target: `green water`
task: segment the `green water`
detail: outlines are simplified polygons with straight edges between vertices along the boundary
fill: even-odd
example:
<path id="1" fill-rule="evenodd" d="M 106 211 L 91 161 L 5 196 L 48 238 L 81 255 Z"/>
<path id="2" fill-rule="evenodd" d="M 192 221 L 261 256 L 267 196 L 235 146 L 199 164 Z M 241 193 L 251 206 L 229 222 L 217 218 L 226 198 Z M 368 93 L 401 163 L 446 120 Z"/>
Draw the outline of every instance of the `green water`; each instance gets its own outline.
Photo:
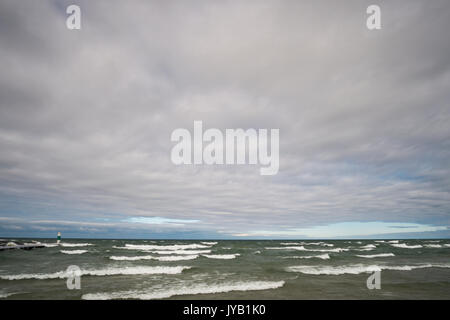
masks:
<path id="1" fill-rule="evenodd" d="M 29 251 L 11 250 L 0 252 L 0 298 L 5 299 L 326 299 L 450 299 L 450 240 L 401 240 L 397 243 L 381 242 L 376 240 L 304 241 L 237 241 L 203 240 L 190 241 L 174 240 L 62 240 L 62 246 L 55 246 L 53 240 L 40 240 L 54 246 Z M 82 273 L 80 279 L 81 289 L 68 290 L 66 268 L 73 265 L 79 267 Z M 381 289 L 368 290 L 366 280 L 375 270 L 381 270 Z M 372 257 L 381 254 L 388 256 Z"/>

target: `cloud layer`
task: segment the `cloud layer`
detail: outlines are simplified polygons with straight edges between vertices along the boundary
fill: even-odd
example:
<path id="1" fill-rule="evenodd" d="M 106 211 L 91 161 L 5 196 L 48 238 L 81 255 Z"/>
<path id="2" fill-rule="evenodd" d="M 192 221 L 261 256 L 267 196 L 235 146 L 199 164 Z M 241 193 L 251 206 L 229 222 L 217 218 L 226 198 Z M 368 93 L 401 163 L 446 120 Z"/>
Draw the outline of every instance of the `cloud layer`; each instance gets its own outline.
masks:
<path id="1" fill-rule="evenodd" d="M 143 236 L 167 235 L 185 237 L 230 237 L 234 234 L 255 234 L 265 229 L 268 236 L 283 236 L 287 230 L 291 237 L 309 236 L 304 229 L 346 222 L 364 222 L 409 223 L 446 228 L 450 221 L 450 41 L 445 33 L 450 27 L 450 4 L 446 1 L 380 1 L 383 28 L 378 31 L 367 31 L 365 10 L 370 2 L 348 1 L 344 4 L 336 1 L 197 1 L 193 4 L 182 1 L 78 1 L 82 11 L 82 31 L 72 31 L 65 28 L 66 7 L 74 1 L 6 1 L 0 3 L 0 58 L 4 72 L 0 76 L 0 235 L 23 234 L 52 234 L 61 228 L 74 235 L 132 236 L 137 232 Z M 171 132 L 178 128 L 192 129 L 194 120 L 202 120 L 205 128 L 280 128 L 280 172 L 275 176 L 260 176 L 258 166 L 174 166 L 170 160 Z"/>

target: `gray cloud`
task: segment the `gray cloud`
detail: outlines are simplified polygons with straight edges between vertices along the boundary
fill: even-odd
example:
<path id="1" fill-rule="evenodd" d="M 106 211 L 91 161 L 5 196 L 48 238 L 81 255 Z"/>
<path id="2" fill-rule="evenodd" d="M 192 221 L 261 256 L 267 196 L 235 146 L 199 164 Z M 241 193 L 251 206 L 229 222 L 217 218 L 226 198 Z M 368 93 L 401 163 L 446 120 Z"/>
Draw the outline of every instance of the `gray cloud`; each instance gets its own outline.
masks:
<path id="1" fill-rule="evenodd" d="M 365 26 L 365 9 L 371 2 L 297 1 L 198 1 L 194 3 L 149 1 L 96 1 L 78 1 L 82 9 L 82 31 L 70 31 L 65 28 L 65 9 L 72 1 L 3 1 L 0 5 L 0 60 L 5 71 L 0 77 L 0 210 L 1 216 L 36 221 L 95 223 L 97 219 L 108 219 L 124 230 L 131 226 L 118 222 L 133 216 L 199 220 L 198 225 L 185 225 L 183 232 L 216 232 L 227 235 L 262 230 L 282 230 L 351 221 L 382 221 L 419 223 L 448 226 L 450 207 L 449 127 L 450 113 L 450 42 L 445 35 L 450 26 L 450 5 L 445 1 L 381 2 L 383 29 L 369 32 Z M 280 173 L 271 177 L 259 176 L 257 166 L 174 166 L 170 160 L 170 133 L 180 126 L 192 130 L 193 120 L 202 120 L 205 127 L 226 128 L 280 128 Z M 162 230 L 144 225 L 149 234 Z M 91 226 L 106 231 L 108 226 Z"/>

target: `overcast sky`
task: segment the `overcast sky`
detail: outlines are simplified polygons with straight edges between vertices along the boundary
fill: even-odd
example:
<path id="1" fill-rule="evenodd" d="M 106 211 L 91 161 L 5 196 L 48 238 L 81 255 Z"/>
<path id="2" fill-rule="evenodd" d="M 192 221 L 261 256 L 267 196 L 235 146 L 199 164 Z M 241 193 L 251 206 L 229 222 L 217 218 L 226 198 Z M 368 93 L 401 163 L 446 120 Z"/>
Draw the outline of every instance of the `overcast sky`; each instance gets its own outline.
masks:
<path id="1" fill-rule="evenodd" d="M 0 236 L 54 237 L 61 230 L 63 237 L 158 238 L 227 238 L 450 237 L 450 4 L 448 0 L 360 1 L 175 1 L 69 1 L 1 0 L 0 9 Z M 202 120 L 204 128 L 278 128 L 280 132 L 280 167 L 278 175 L 261 176 L 256 165 L 176 166 L 170 160 L 172 130 L 182 127 L 192 131 L 194 120 Z M 381 6 L 382 30 L 369 31 L 366 27 L 366 6 L 376 3 Z M 78 3 L 82 13 L 82 30 L 66 29 L 66 6 Z"/>

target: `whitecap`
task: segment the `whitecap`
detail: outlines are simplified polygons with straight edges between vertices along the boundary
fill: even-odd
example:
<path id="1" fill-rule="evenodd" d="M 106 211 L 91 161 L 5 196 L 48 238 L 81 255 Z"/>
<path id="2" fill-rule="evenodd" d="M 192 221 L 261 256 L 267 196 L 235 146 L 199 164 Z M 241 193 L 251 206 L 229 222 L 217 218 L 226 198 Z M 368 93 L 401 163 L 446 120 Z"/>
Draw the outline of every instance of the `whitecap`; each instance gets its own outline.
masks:
<path id="1" fill-rule="evenodd" d="M 91 300 L 125 299 L 141 299 L 145 300 L 156 299 L 161 299 L 168 298 L 173 296 L 182 295 L 211 294 L 235 291 L 250 291 L 274 289 L 284 286 L 285 282 L 283 281 L 250 281 L 246 282 L 231 282 L 215 284 L 205 284 L 205 283 L 188 286 L 183 286 L 165 289 L 156 288 L 158 289 L 150 288 L 144 291 L 133 291 L 111 292 L 87 294 L 82 295 L 82 299 Z"/>
<path id="2" fill-rule="evenodd" d="M 118 247 L 114 246 L 114 248 L 119 249 L 140 250 L 146 250 L 144 251 L 153 250 L 169 250 L 173 251 L 177 250 L 194 249 L 210 248 L 211 246 L 212 245 L 196 244 L 190 244 L 182 245 L 178 244 L 174 245 L 143 245 L 125 244 L 125 247 Z"/>
<path id="3" fill-rule="evenodd" d="M 367 245 L 360 247 L 363 248 L 376 248 L 376 245 L 372 244 L 367 244 Z"/>
<path id="4" fill-rule="evenodd" d="M 390 253 L 381 253 L 381 254 L 365 255 L 356 255 L 357 257 L 368 258 L 386 257 L 396 256 L 394 255 L 396 254 Z"/>
<path id="5" fill-rule="evenodd" d="M 351 274 L 370 273 L 376 271 L 386 270 L 409 271 L 414 269 L 435 267 L 438 268 L 449 268 L 450 264 L 427 264 L 415 265 L 393 266 L 366 265 L 359 264 L 354 265 L 332 266 L 295 266 L 287 267 L 285 271 L 292 272 L 298 272 L 306 274 L 317 275 L 334 275 Z"/>
<path id="6" fill-rule="evenodd" d="M 114 256 L 108 257 L 112 260 L 123 261 L 131 261 L 148 260 L 169 261 L 175 261 L 192 260 L 198 258 L 198 255 L 190 255 L 168 256 L 164 256 L 160 257 L 148 255 L 144 255 L 142 256 Z"/>
<path id="7" fill-rule="evenodd" d="M 292 242 L 281 242 L 280 245 L 286 245 L 290 246 L 295 245 L 301 245 L 304 243 Z"/>
<path id="8" fill-rule="evenodd" d="M 301 259 L 307 259 L 316 258 L 325 260 L 330 258 L 329 254 L 320 254 L 322 255 L 306 256 L 290 256 L 284 257 L 282 258 Z"/>
<path id="9" fill-rule="evenodd" d="M 89 251 L 87 250 L 60 250 L 61 253 L 68 254 L 83 254 Z"/>
<path id="10" fill-rule="evenodd" d="M 179 250 L 167 251 L 153 250 L 149 250 L 144 252 L 159 254 L 162 255 L 170 255 L 174 254 L 181 255 L 191 255 L 206 254 L 211 252 L 211 250 Z"/>
<path id="11" fill-rule="evenodd" d="M 154 256 L 147 255 L 143 256 L 111 256 L 108 258 L 112 260 L 123 261 L 132 261 L 147 260 L 151 260 L 157 258 Z"/>
<path id="12" fill-rule="evenodd" d="M 430 248 L 442 248 L 442 245 L 436 244 L 426 244 L 423 246 Z"/>
<path id="13" fill-rule="evenodd" d="M 420 245 L 410 245 L 412 246 L 405 244 L 397 244 L 393 243 L 395 244 L 391 244 L 391 246 L 401 248 L 414 249 L 418 248 L 422 248 L 424 246 Z"/>
<path id="14" fill-rule="evenodd" d="M 189 260 L 193 260 L 199 257 L 199 255 L 183 255 L 179 256 L 168 256 L 156 257 L 155 259 L 159 261 L 178 261 Z"/>
<path id="15" fill-rule="evenodd" d="M 63 247 L 78 247 L 91 246 L 94 244 L 88 243 L 65 243 L 61 242 L 59 245 Z"/>
<path id="16" fill-rule="evenodd" d="M 213 259 L 234 259 L 238 256 L 240 256 L 241 255 L 237 253 L 235 254 L 226 254 L 208 255 L 202 255 L 202 256 Z"/>
<path id="17" fill-rule="evenodd" d="M 0 299 L 3 299 L 13 295 L 19 294 L 24 292 L 18 292 L 6 293 L 0 292 Z"/>
<path id="18" fill-rule="evenodd" d="M 335 245 L 333 244 L 322 242 L 304 242 L 301 244 L 306 245 L 316 245 L 325 246 L 332 247 Z"/>
<path id="19" fill-rule="evenodd" d="M 43 243 L 41 244 L 45 247 L 56 247 L 60 245 L 56 243 L 55 243 Z"/>
<path id="20" fill-rule="evenodd" d="M 308 250 L 303 247 L 305 246 L 287 246 L 285 247 L 265 247 L 265 249 L 272 250 L 293 250 L 306 251 Z"/>
<path id="21" fill-rule="evenodd" d="M 189 269 L 192 267 L 184 266 L 134 266 L 132 267 L 111 267 L 102 269 L 82 270 L 79 273 L 80 276 L 88 275 L 91 276 L 100 276 L 123 275 L 137 275 L 160 274 L 179 274 L 184 270 Z M 28 274 L 6 275 L 0 275 L 0 279 L 7 280 L 41 279 L 59 279 L 66 278 L 70 275 L 65 271 L 59 271 L 59 272 L 39 274 Z"/>
<path id="22" fill-rule="evenodd" d="M 339 252 L 348 251 L 351 249 L 347 248 L 343 248 L 323 249 L 316 248 L 312 249 L 306 248 L 303 246 L 289 246 L 291 247 L 285 246 L 287 247 L 265 247 L 265 249 L 274 250 L 291 250 L 304 251 L 323 252 Z"/>

